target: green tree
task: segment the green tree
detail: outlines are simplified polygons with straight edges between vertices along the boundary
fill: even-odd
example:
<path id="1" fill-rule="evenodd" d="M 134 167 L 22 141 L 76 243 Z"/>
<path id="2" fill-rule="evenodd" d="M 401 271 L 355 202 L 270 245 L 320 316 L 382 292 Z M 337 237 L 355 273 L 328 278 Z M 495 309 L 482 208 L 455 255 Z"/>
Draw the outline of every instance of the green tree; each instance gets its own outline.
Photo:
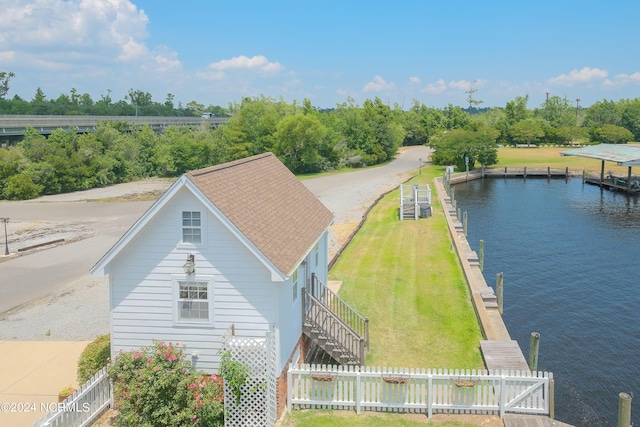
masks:
<path id="1" fill-rule="evenodd" d="M 454 165 L 458 171 L 462 171 L 466 170 L 466 159 L 468 159 L 469 170 L 475 169 L 475 162 L 488 166 L 497 163 L 498 159 L 497 145 L 495 141 L 497 134 L 495 130 L 474 131 L 463 129 L 456 129 L 442 133 L 439 137 L 434 138 L 432 145 L 436 148 L 431 158 L 434 164 L 443 165 Z"/>
<path id="2" fill-rule="evenodd" d="M 9 83 L 12 78 L 16 75 L 12 72 L 0 71 L 0 99 L 4 99 L 9 90 Z"/>
<path id="3" fill-rule="evenodd" d="M 513 125 L 509 128 L 509 133 L 515 142 L 526 143 L 529 148 L 531 143 L 536 141 L 545 135 L 545 121 L 541 119 L 530 118 L 521 121 Z"/>
<path id="4" fill-rule="evenodd" d="M 325 138 L 327 134 L 327 130 L 317 117 L 310 114 L 306 114 L 298 113 L 298 114 L 286 117 L 278 124 L 275 136 L 275 146 L 274 152 L 293 173 L 300 173 L 319 172 L 328 168 L 330 164 L 320 153 L 319 149 L 325 142 Z"/>
<path id="5" fill-rule="evenodd" d="M 465 112 L 458 106 L 454 106 L 450 104 L 443 109 L 444 123 L 444 127 L 448 130 L 459 129 L 463 129 L 467 127 L 471 122 L 469 114 Z"/>
<path id="6" fill-rule="evenodd" d="M 596 103 L 587 108 L 585 115 L 584 125 L 588 127 L 596 126 L 600 126 L 607 124 L 620 125 L 621 121 L 621 113 L 619 104 L 613 101 L 603 100 Z"/>
<path id="7" fill-rule="evenodd" d="M 527 105 L 529 98 L 528 94 L 525 97 L 517 96 L 514 100 L 507 102 L 504 110 L 506 122 L 509 127 L 519 122 L 527 119 L 531 117 L 532 113 L 527 109 Z"/>
<path id="8" fill-rule="evenodd" d="M 606 124 L 598 127 L 592 127 L 590 131 L 592 141 L 596 142 L 612 144 L 624 144 L 633 140 L 633 134 L 628 130 L 620 126 L 610 124 Z"/>
<path id="9" fill-rule="evenodd" d="M 640 98 L 634 98 L 636 99 L 622 101 L 621 125 L 633 133 L 634 137 L 634 141 L 640 141 Z"/>
<path id="10" fill-rule="evenodd" d="M 552 96 L 542 104 L 539 108 L 534 111 L 534 115 L 547 121 L 552 127 L 557 128 L 575 125 L 575 110 L 569 101 L 567 97 L 561 98 L 558 96 Z"/>
<path id="11" fill-rule="evenodd" d="M 38 87 L 31 102 L 32 106 L 32 111 L 36 114 L 42 115 L 49 113 L 49 106 L 47 101 L 46 96 L 40 87 Z"/>
<path id="12" fill-rule="evenodd" d="M 9 177 L 3 190 L 3 195 L 6 200 L 24 200 L 36 198 L 40 193 L 42 186 L 35 184 L 30 176 L 21 173 L 10 177 Z"/>

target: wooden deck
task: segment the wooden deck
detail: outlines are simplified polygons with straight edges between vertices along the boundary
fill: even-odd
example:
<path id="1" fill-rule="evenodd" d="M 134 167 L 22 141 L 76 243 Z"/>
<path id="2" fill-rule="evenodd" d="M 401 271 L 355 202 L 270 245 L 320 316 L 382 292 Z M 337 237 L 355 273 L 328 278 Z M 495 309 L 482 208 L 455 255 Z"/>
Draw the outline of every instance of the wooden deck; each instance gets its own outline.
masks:
<path id="1" fill-rule="evenodd" d="M 637 180 L 633 180 L 631 188 L 628 188 L 626 180 L 619 178 L 606 178 L 602 183 L 602 187 L 614 191 L 619 191 L 634 194 L 640 193 L 640 187 Z M 584 182 L 592 185 L 599 186 L 601 185 L 600 178 L 593 178 L 589 177 L 584 179 Z"/>
<path id="2" fill-rule="evenodd" d="M 503 420 L 505 427 L 573 427 L 569 424 L 563 423 L 545 416 L 524 415 L 506 414 Z"/>
<path id="3" fill-rule="evenodd" d="M 487 370 L 508 370 L 529 371 L 529 366 L 516 340 L 482 340 L 480 344 L 481 349 Z"/>

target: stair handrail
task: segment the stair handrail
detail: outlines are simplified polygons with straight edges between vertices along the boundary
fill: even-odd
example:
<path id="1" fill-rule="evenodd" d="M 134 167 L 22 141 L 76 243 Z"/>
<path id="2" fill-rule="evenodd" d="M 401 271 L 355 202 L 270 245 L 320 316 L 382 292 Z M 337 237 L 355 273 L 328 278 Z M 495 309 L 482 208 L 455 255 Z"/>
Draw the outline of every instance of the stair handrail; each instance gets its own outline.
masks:
<path id="1" fill-rule="evenodd" d="M 361 337 L 363 337 L 366 348 L 369 348 L 369 319 L 362 316 L 353 308 L 319 279 L 315 273 L 312 273 L 311 288 L 310 294 L 331 310 L 337 317 L 357 334 Z"/>
<path id="2" fill-rule="evenodd" d="M 361 365 L 365 365 L 366 351 L 365 339 L 351 328 L 321 301 L 303 288 L 303 292 L 306 293 L 305 302 L 307 306 L 306 315 L 307 320 L 311 320 L 312 325 L 319 327 L 322 332 L 327 334 L 327 338 L 336 343 L 343 349 L 344 349 Z M 313 310 L 313 305 L 318 306 L 326 315 L 323 320 L 326 324 L 329 319 L 329 326 L 321 324 L 318 320 L 313 318 L 313 313 L 319 313 Z"/>

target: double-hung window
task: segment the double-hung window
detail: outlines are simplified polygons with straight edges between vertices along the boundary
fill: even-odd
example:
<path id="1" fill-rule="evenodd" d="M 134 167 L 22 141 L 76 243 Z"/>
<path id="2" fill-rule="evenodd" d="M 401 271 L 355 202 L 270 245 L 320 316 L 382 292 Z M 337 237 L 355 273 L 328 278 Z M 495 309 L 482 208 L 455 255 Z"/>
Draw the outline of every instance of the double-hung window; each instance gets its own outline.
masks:
<path id="1" fill-rule="evenodd" d="M 178 281 L 177 316 L 177 321 L 190 322 L 210 322 L 210 295 L 208 281 Z"/>
<path id="2" fill-rule="evenodd" d="M 201 212 L 197 211 L 182 211 L 182 242 L 190 244 L 198 244 L 202 243 L 202 227 Z"/>

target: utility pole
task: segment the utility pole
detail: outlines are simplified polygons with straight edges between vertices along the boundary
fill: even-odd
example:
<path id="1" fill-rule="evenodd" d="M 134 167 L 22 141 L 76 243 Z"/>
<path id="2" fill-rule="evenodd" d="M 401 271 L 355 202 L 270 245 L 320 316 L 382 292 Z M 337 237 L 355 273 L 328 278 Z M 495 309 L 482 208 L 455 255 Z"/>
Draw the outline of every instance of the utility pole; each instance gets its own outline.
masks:
<path id="1" fill-rule="evenodd" d="M 546 93 L 546 104 L 548 107 L 548 101 L 550 92 L 548 90 Z"/>
<path id="2" fill-rule="evenodd" d="M 9 218 L 0 218 L 0 220 L 2 220 L 4 224 L 5 238 L 5 256 L 9 256 L 8 243 L 7 224 L 9 222 Z"/>
<path id="3" fill-rule="evenodd" d="M 578 126 L 578 113 L 580 98 L 577 98 L 576 101 L 576 126 Z"/>

